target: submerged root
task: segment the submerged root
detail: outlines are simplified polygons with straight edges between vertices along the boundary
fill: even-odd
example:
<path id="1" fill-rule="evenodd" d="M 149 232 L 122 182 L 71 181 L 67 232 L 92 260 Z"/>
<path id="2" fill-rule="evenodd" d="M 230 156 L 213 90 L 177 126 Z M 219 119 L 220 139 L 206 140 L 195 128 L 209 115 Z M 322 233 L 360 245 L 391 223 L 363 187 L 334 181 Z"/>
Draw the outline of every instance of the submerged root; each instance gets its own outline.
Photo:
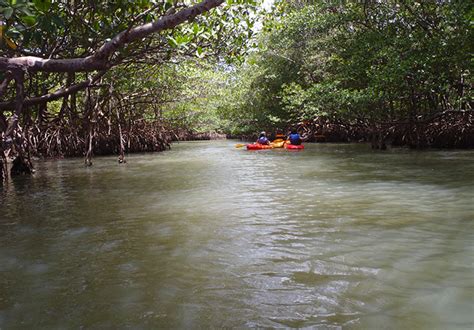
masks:
<path id="1" fill-rule="evenodd" d="M 22 155 L 19 155 L 13 160 L 12 167 L 10 172 L 12 177 L 13 176 L 14 176 L 26 174 L 30 174 L 34 173 L 34 169 L 32 164 L 30 160 Z"/>
<path id="2" fill-rule="evenodd" d="M 128 130 L 123 129 L 121 135 L 118 129 L 110 129 L 106 122 L 99 120 L 96 130 L 91 141 L 88 132 L 85 127 L 72 125 L 67 122 L 59 123 L 55 122 L 45 127 L 34 127 L 30 129 L 30 141 L 31 151 L 34 156 L 49 158 L 76 157 L 85 157 L 85 162 L 88 166 L 91 162 L 92 155 L 119 155 L 119 163 L 125 163 L 125 153 L 162 151 L 170 147 L 171 135 L 167 129 L 159 122 L 152 122 L 138 121 L 131 124 Z M 125 143 L 121 143 L 121 137 Z"/>
<path id="3" fill-rule="evenodd" d="M 2 182 L 6 179 L 6 175 L 7 171 L 6 168 L 6 164 L 3 159 L 3 157 L 1 157 L 0 160 L 0 182 Z"/>

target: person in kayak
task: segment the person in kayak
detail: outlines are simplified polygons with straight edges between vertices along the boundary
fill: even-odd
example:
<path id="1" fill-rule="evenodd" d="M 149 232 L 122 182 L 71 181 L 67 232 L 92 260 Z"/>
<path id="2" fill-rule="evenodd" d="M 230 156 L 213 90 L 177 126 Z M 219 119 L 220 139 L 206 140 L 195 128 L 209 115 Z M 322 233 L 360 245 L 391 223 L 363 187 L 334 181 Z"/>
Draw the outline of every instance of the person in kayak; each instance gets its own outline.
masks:
<path id="1" fill-rule="evenodd" d="M 262 131 L 259 136 L 259 137 L 257 141 L 258 144 L 267 145 L 271 144 L 270 143 L 269 139 L 266 136 L 266 132 Z"/>
<path id="2" fill-rule="evenodd" d="M 276 135 L 275 133 L 275 138 L 274 142 L 277 141 L 277 142 L 281 140 L 281 141 L 285 140 L 286 136 L 283 134 L 277 131 Z"/>
<path id="3" fill-rule="evenodd" d="M 298 133 L 296 129 L 292 129 L 290 135 L 289 133 L 288 140 L 289 140 L 291 145 L 301 145 L 302 141 L 302 139 L 300 135 Z"/>
<path id="4" fill-rule="evenodd" d="M 277 129 L 276 135 L 275 133 L 275 138 L 271 143 L 271 145 L 275 148 L 283 148 L 286 138 L 286 136 L 279 131 Z"/>

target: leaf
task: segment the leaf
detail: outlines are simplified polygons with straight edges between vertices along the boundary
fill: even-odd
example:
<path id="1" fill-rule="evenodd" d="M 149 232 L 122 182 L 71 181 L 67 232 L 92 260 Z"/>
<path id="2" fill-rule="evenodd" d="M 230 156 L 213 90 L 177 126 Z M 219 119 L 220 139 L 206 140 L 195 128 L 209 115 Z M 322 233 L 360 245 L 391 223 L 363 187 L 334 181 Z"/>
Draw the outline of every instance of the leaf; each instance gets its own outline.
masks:
<path id="1" fill-rule="evenodd" d="M 28 7 L 29 6 L 19 6 L 21 7 L 17 7 L 17 9 L 27 16 L 35 16 Z"/>
<path id="2" fill-rule="evenodd" d="M 33 34 L 34 41 L 38 43 L 39 45 L 43 40 L 43 36 L 42 38 L 41 32 L 37 31 L 36 30 Z"/>
<path id="3" fill-rule="evenodd" d="M 33 0 L 33 2 L 35 6 L 39 11 L 46 12 L 48 11 L 51 5 L 51 0 Z"/>
<path id="4" fill-rule="evenodd" d="M 178 42 L 172 37 L 168 37 L 168 43 L 171 47 L 175 48 L 178 47 Z"/>
<path id="5" fill-rule="evenodd" d="M 14 50 L 17 48 L 17 45 L 9 38 L 5 36 L 4 35 L 4 39 L 8 47 Z"/>
<path id="6" fill-rule="evenodd" d="M 198 46 L 196 52 L 198 58 L 203 58 L 204 56 L 204 52 L 202 48 L 203 47 Z"/>
<path id="7" fill-rule="evenodd" d="M 26 43 L 30 42 L 30 41 L 32 37 L 32 33 L 28 31 L 25 31 L 23 35 L 23 44 L 28 44 Z"/>
<path id="8" fill-rule="evenodd" d="M 24 23 L 28 26 L 33 26 L 36 22 L 36 17 L 34 16 L 22 16 L 21 19 L 22 22 Z"/>
<path id="9" fill-rule="evenodd" d="M 12 7 L 7 7 L 9 8 L 4 9 L 3 13 L 5 18 L 7 19 L 7 20 L 11 18 L 12 15 L 14 10 L 13 9 Z"/>
<path id="10" fill-rule="evenodd" d="M 56 26 L 60 27 L 64 26 L 64 22 L 60 16 L 56 15 L 52 15 L 51 19 L 55 24 Z"/>

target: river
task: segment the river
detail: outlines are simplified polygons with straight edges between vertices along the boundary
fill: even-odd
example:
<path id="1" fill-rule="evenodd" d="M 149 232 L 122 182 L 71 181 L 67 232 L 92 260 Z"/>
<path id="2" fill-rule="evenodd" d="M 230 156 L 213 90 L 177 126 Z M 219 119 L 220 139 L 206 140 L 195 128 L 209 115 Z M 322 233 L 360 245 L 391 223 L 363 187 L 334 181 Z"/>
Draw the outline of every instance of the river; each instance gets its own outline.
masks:
<path id="1" fill-rule="evenodd" d="M 385 152 L 373 151 L 366 145 L 332 144 L 307 144 L 304 151 L 269 150 L 253 152 L 234 148 L 235 141 L 175 143 L 170 152 L 130 155 L 126 165 L 118 165 L 115 157 L 96 157 L 91 168 L 82 167 L 82 159 L 53 160 L 36 162 L 37 173 L 31 177 L 16 177 L 0 189 L 0 329 L 77 328 L 155 328 L 188 329 L 268 327 L 294 327 L 376 329 L 471 329 L 474 325 L 474 151 L 417 151 L 394 149 Z"/>

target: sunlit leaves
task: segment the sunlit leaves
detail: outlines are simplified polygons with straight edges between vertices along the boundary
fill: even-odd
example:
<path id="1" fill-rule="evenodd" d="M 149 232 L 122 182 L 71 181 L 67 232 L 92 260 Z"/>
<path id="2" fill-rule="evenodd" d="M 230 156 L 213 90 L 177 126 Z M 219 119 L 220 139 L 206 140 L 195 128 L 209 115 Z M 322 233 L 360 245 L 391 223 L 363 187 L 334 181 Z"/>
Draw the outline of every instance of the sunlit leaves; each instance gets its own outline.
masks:
<path id="1" fill-rule="evenodd" d="M 36 16 L 24 16 L 20 17 L 21 22 L 22 22 L 29 27 L 33 26 L 36 22 Z"/>

